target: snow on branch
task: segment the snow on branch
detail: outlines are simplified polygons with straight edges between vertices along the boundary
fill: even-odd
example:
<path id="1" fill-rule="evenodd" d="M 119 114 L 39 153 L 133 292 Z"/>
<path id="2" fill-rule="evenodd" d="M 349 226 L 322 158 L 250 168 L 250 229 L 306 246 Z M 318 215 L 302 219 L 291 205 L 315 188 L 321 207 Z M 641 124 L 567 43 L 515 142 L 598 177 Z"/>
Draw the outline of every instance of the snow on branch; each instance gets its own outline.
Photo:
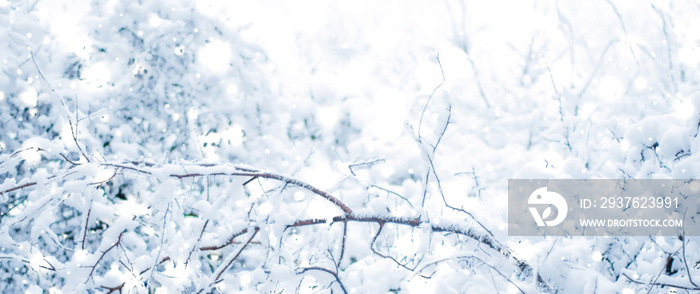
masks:
<path id="1" fill-rule="evenodd" d="M 347 222 L 378 224 L 380 229 L 373 234 L 370 248 L 376 256 L 390 260 L 410 272 L 416 272 L 420 262 L 412 267 L 407 266 L 395 258 L 375 250 L 375 243 L 388 223 L 418 229 L 426 229 L 430 232 L 459 235 L 472 239 L 492 250 L 511 262 L 517 269 L 519 277 L 532 277 L 533 269 L 528 263 L 515 257 L 510 249 L 474 220 L 466 222 L 454 223 L 447 221 L 433 223 L 421 217 L 402 217 L 390 215 L 369 215 L 355 214 L 351 208 L 337 197 L 299 179 L 249 167 L 229 164 L 190 163 L 161 165 L 131 161 L 119 163 L 105 162 L 98 163 L 94 162 L 70 162 L 66 165 L 71 171 L 72 176 L 53 177 L 53 181 L 68 186 L 75 186 L 75 179 L 87 187 L 100 188 L 109 184 L 127 173 L 133 173 L 145 176 L 152 181 L 162 182 L 168 179 L 182 180 L 213 176 L 221 176 L 266 179 L 296 186 L 311 192 L 339 209 L 340 214 L 330 218 L 293 219 L 287 220 L 279 219 L 271 223 L 282 222 L 284 232 L 293 228 L 326 224 L 344 223 L 341 249 L 336 266 L 340 265 L 344 255 L 348 231 Z M 196 235 L 192 235 L 195 241 L 187 250 L 186 259 L 181 259 L 171 251 L 164 250 L 165 257 L 159 256 L 164 247 L 158 252 L 153 265 L 137 269 L 132 266 L 128 267 L 134 273 L 134 277 L 151 277 L 156 269 L 171 261 L 175 267 L 179 260 L 184 260 L 185 266 L 202 253 L 228 251 L 227 247 L 236 244 L 238 237 L 248 234 L 248 239 L 236 252 L 232 252 L 213 270 L 208 286 L 201 288 L 200 292 L 210 289 L 220 282 L 227 271 L 251 243 L 262 244 L 258 242 L 253 242 L 261 228 L 274 230 L 274 226 L 251 219 L 246 220 L 253 228 L 252 234 L 249 226 L 231 234 L 217 244 L 211 234 L 217 230 L 209 224 L 214 219 L 203 214 L 203 222 Z M 113 220 L 111 226 L 124 228 L 108 246 L 101 251 L 86 276 L 88 281 L 93 280 L 100 266 L 108 258 L 108 253 L 113 252 L 110 256 L 122 264 L 131 263 L 127 253 L 121 253 L 111 250 L 120 247 L 125 248 L 124 239 L 130 230 L 135 230 L 134 225 L 118 225 L 119 220 Z M 94 203 L 85 209 L 86 217 L 82 217 L 83 235 L 80 239 L 78 247 L 84 251 L 89 238 L 88 233 L 94 221 L 108 221 L 109 216 L 99 204 Z M 172 207 L 169 203 L 164 216 L 160 236 L 160 246 L 165 246 L 163 238 L 167 238 L 169 223 L 166 218 L 173 218 L 177 216 L 167 216 Z M 338 284 L 344 289 L 340 276 L 336 272 L 328 271 L 316 266 L 310 266 L 299 269 L 298 274 L 306 273 L 311 270 L 331 273 Z M 4 190 L 3 193 L 16 193 L 22 190 L 37 187 L 37 182 L 28 182 Z M 116 286 L 100 285 L 101 288 L 113 291 L 126 287 L 131 284 L 122 280 Z M 551 292 L 541 275 L 537 274 L 536 279 L 542 291 Z M 141 222 L 146 221 L 147 215 L 134 214 L 129 220 Z M 103 174 L 104 179 L 96 180 L 95 174 Z M 147 278 L 149 284 L 154 283 L 151 278 Z M 117 234 L 114 230 L 111 235 Z"/>

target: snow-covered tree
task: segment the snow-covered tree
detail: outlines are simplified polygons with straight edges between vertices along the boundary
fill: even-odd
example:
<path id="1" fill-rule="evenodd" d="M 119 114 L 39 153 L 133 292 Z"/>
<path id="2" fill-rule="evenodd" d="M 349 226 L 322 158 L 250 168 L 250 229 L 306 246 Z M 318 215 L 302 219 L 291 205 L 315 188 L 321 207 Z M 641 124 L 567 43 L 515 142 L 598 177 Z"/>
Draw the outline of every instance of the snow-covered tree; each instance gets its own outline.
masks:
<path id="1" fill-rule="evenodd" d="M 507 178 L 697 178 L 697 152 L 700 117 L 700 28 L 698 3 L 690 1 L 604 1 L 580 3 L 551 1 L 435 2 L 312 1 L 308 3 L 269 2 L 231 3 L 212 1 L 0 1 L 0 244 L 0 290 L 4 293 L 85 293 L 299 293 L 487 293 L 700 291 L 700 249 L 694 237 L 512 237 L 507 234 Z"/>

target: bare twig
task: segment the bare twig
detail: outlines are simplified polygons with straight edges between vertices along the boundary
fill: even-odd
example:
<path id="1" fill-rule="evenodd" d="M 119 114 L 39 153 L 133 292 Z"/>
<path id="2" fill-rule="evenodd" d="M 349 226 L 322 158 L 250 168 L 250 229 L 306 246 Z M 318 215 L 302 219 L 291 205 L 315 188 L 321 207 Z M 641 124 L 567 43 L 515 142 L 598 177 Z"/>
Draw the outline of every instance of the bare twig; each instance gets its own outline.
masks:
<path id="1" fill-rule="evenodd" d="M 235 243 L 235 238 L 248 232 L 248 228 L 245 228 L 239 232 L 235 233 L 224 243 L 220 245 L 210 246 L 205 246 L 200 248 L 201 251 L 205 251 L 218 250 Z"/>
<path id="2" fill-rule="evenodd" d="M 37 182 L 28 182 L 30 183 L 23 184 L 19 186 L 8 189 L 4 191 L 0 191 L 0 195 L 7 194 L 5 193 L 10 193 L 17 190 L 33 186 L 37 184 Z"/>
<path id="3" fill-rule="evenodd" d="M 375 159 L 375 160 L 364 162 L 357 163 L 349 165 L 348 166 L 349 170 L 350 170 L 352 175 L 354 176 L 356 175 L 354 172 L 353 167 L 357 167 L 365 165 L 372 165 L 376 163 L 382 162 L 386 162 L 386 160 L 384 159 Z"/>
<path id="4" fill-rule="evenodd" d="M 327 223 L 327 220 L 325 219 L 309 219 L 305 220 L 297 220 L 294 224 L 287 226 L 290 227 L 299 227 L 303 226 L 314 225 L 318 224 Z"/>
<path id="5" fill-rule="evenodd" d="M 629 37 L 629 35 L 626 27 L 621 14 L 620 13 L 617 7 L 612 1 L 608 0 L 606 0 L 608 4 L 612 7 L 613 11 L 616 15 L 620 23 L 622 29 L 626 37 Z M 628 46 L 632 55 L 635 60 L 635 61 L 639 66 L 639 62 L 638 60 L 635 52 L 634 51 L 631 43 L 628 43 Z"/>
<path id="6" fill-rule="evenodd" d="M 228 167 L 225 165 L 218 166 L 206 164 L 194 164 L 190 167 L 207 168 L 212 168 L 212 172 L 180 173 L 173 173 L 168 176 L 179 179 L 197 177 L 219 175 L 238 176 L 271 179 L 277 180 L 289 184 L 300 187 L 320 196 L 332 203 L 342 210 L 346 214 L 352 214 L 352 209 L 344 203 L 334 196 L 309 184 L 296 179 L 278 174 L 234 166 L 230 166 L 230 170 L 226 172 L 222 172 L 222 167 Z M 131 166 L 127 163 L 124 164 L 102 163 L 103 166 L 119 167 L 124 169 L 146 174 L 153 174 L 149 170 Z"/>
<path id="7" fill-rule="evenodd" d="M 438 89 L 444 85 L 445 81 L 444 72 L 443 74 L 443 81 L 435 88 L 434 89 L 428 98 L 421 113 L 420 120 L 419 118 L 418 133 L 417 131 L 419 142 L 423 143 L 421 137 L 422 139 L 421 131 L 422 123 L 424 119 L 424 116 L 427 110 L 428 106 Z M 439 59 L 439 53 L 436 58 L 440 67 L 442 73 L 442 66 Z"/>
<path id="8" fill-rule="evenodd" d="M 519 271 L 526 276 L 533 275 L 533 268 L 526 262 L 521 260 L 512 255 L 511 250 L 490 234 L 484 232 L 480 232 L 474 228 L 463 228 L 452 226 L 437 225 L 421 221 L 420 217 L 416 218 L 403 218 L 388 216 L 360 216 L 350 215 L 348 216 L 341 216 L 335 217 L 331 220 L 321 219 L 310 219 L 297 221 L 287 227 L 297 227 L 327 223 L 352 221 L 370 223 L 376 223 L 380 225 L 380 229 L 374 237 L 372 244 L 375 242 L 381 232 L 384 225 L 390 223 L 414 227 L 418 227 L 424 224 L 428 224 L 432 232 L 439 232 L 457 234 L 473 239 L 513 261 L 517 266 Z M 544 292 L 553 292 L 547 283 L 539 274 L 535 274 L 538 284 Z M 415 269 L 408 268 L 394 259 L 393 260 L 399 265 L 411 271 Z M 372 246 L 372 250 L 378 255 L 386 258 L 390 258 L 376 252 Z"/>
<path id="9" fill-rule="evenodd" d="M 414 272 L 416 268 L 418 265 L 412 268 L 408 267 L 406 264 L 402 263 L 395 258 L 391 256 L 383 254 L 379 252 L 375 249 L 375 245 L 378 238 L 380 236 L 385 224 L 386 223 L 380 222 L 379 223 L 380 226 L 379 229 L 373 238 L 371 244 L 370 243 L 370 248 L 374 254 L 386 259 L 388 259 L 392 261 L 399 266 L 409 271 Z"/>
<path id="10" fill-rule="evenodd" d="M 428 219 L 421 219 L 421 216 L 412 218 L 372 215 L 355 215 L 350 207 L 334 196 L 311 185 L 290 177 L 268 172 L 233 165 L 195 164 L 182 165 L 184 172 L 174 172 L 172 166 L 163 167 L 152 164 L 132 162 L 124 163 L 99 163 L 103 167 L 116 168 L 119 172 L 130 171 L 151 176 L 158 175 L 180 179 L 216 175 L 221 175 L 247 177 L 254 177 L 277 180 L 306 189 L 332 203 L 342 211 L 341 215 L 326 219 L 304 219 L 296 221 L 286 227 L 297 227 L 329 223 L 342 222 L 344 226 L 339 263 L 343 260 L 348 222 L 373 223 L 380 225 L 379 234 L 384 225 L 392 223 L 416 228 L 425 225 L 434 232 L 460 235 L 477 241 L 515 263 L 521 275 L 527 277 L 535 274 L 538 283 L 544 292 L 551 292 L 543 278 L 534 272 L 531 266 L 513 256 L 510 250 L 493 236 L 482 224 L 475 220 L 480 226 L 469 226 L 465 228 L 454 225 L 434 224 Z M 198 247 L 200 251 L 218 250 L 234 243 L 235 237 L 251 232 L 247 229 L 231 236 L 226 243 L 219 245 Z M 224 271 L 237 258 L 237 254 L 229 260 L 227 266 L 218 270 L 214 276 L 216 282 L 220 279 Z M 150 267 L 152 277 L 154 269 L 157 265 L 170 259 L 169 257 L 160 258 L 160 251 L 154 265 Z M 260 228 L 256 227 L 256 230 L 242 248 L 247 248 Z M 167 221 L 168 207 L 163 218 L 163 228 Z M 384 256 L 373 247 L 372 250 L 379 256 Z M 431 167 L 433 175 L 437 177 L 433 165 Z M 163 242 L 164 234 L 162 233 L 160 242 Z M 399 264 L 403 264 L 394 258 L 393 260 Z M 374 237 L 374 244 L 379 235 Z M 12 190 L 20 189 L 22 187 L 16 187 Z M 458 208 L 453 208 L 464 212 L 470 214 Z M 404 266 L 408 270 L 416 270 Z M 168 171 L 167 175 L 161 172 Z M 34 183 L 24 185 L 36 185 Z M 152 278 L 149 278 L 149 286 Z"/>
<path id="11" fill-rule="evenodd" d="M 243 183 L 242 186 L 246 186 L 247 185 L 253 181 L 259 178 L 257 177 L 255 177 L 255 176 L 251 178 Z"/>
<path id="12" fill-rule="evenodd" d="M 345 251 L 346 242 L 347 236 L 347 230 L 348 224 L 346 220 L 344 223 L 343 221 L 343 234 L 341 244 L 341 248 L 340 255 L 336 263 L 336 267 L 340 266 L 340 264 L 342 261 Z"/>
<path id="13" fill-rule="evenodd" d="M 302 268 L 300 272 L 297 273 L 300 274 L 313 270 L 325 272 L 332 275 L 335 279 L 335 282 L 340 286 L 342 291 L 346 294 L 348 293 L 347 291 L 336 272 L 325 268 L 319 267 L 304 267 L 306 268 Z"/>
<path id="14" fill-rule="evenodd" d="M 244 249 L 248 246 L 259 231 L 260 229 L 259 227 L 255 227 L 253 233 L 246 243 L 243 246 L 228 262 L 224 267 L 219 267 L 219 269 L 217 269 L 218 272 L 214 281 L 219 281 L 220 278 L 224 271 L 229 268 L 238 257 Z"/>
<path id="15" fill-rule="evenodd" d="M 636 284 L 653 286 L 666 287 L 672 287 L 680 289 L 688 290 L 692 290 L 696 291 L 700 290 L 700 287 L 690 287 L 673 284 L 665 283 L 659 283 L 655 281 L 651 281 L 647 283 L 634 279 L 625 273 L 621 274 L 624 276 L 630 281 Z"/>
<path id="16" fill-rule="evenodd" d="M 425 265 L 421 269 L 416 271 L 415 275 L 423 276 L 420 273 L 424 271 L 430 267 L 446 261 L 457 259 L 466 259 L 475 260 L 486 266 L 490 268 L 507 281 L 518 289 L 522 293 L 527 293 L 520 288 L 517 284 L 499 270 L 492 265 L 479 258 L 475 256 L 457 256 L 459 257 L 447 258 L 435 261 Z M 433 275 L 431 274 L 429 277 Z"/>
<path id="17" fill-rule="evenodd" d="M 471 177 L 474 182 L 475 183 L 471 190 L 473 194 L 475 189 L 476 189 L 476 191 L 475 196 L 480 197 L 481 195 L 481 191 L 487 189 L 487 187 L 482 187 L 480 183 L 479 182 L 479 176 L 477 175 L 475 166 L 472 166 L 471 171 L 469 172 L 461 172 L 455 173 L 455 176 L 460 175 L 467 175 Z"/>
<path id="18" fill-rule="evenodd" d="M 433 161 L 432 157 L 428 156 L 427 158 L 429 162 L 430 166 L 430 171 L 432 171 L 433 176 L 436 180 L 437 186 L 438 186 L 438 190 L 442 198 L 444 205 L 449 208 L 466 214 L 491 236 L 494 236 L 492 232 L 489 230 L 480 222 L 474 217 L 474 215 L 462 208 L 459 208 L 451 205 L 447 202 L 446 197 L 442 188 L 441 182 L 437 174 Z"/>
<path id="19" fill-rule="evenodd" d="M 392 194 L 402 199 L 407 202 L 410 206 L 411 208 L 415 208 L 414 207 L 410 201 L 406 198 L 395 192 L 379 186 L 375 185 L 371 185 L 371 187 L 373 187 L 379 189 L 388 193 L 388 194 Z"/>
<path id="20" fill-rule="evenodd" d="M 244 170 L 239 167 L 232 167 L 233 170 L 226 172 L 222 171 L 222 166 L 218 166 L 210 172 L 206 172 L 206 168 L 214 166 L 192 165 L 200 167 L 200 171 L 196 173 L 187 173 L 185 174 L 173 173 L 169 175 L 178 179 L 208 175 L 250 176 L 251 177 L 256 176 L 260 178 L 274 179 L 304 188 L 320 196 L 339 207 L 344 212 L 344 216 L 339 216 L 335 217 L 331 220 L 318 219 L 300 220 L 287 227 L 310 225 L 332 222 L 344 222 L 348 221 L 377 223 L 381 225 L 388 223 L 393 223 L 417 227 L 424 222 L 419 218 L 402 218 L 391 216 L 357 216 L 353 214 L 351 209 L 344 203 L 332 195 L 313 186 L 295 179 L 276 174 L 249 169 Z M 432 232 L 442 232 L 458 234 L 474 239 L 494 250 L 500 253 L 505 257 L 512 259 L 517 265 L 520 271 L 527 275 L 531 275 L 533 271 L 530 265 L 514 257 L 509 249 L 498 241 L 489 230 L 486 229 L 484 225 L 474 219 L 470 213 L 462 209 L 453 207 L 451 208 L 469 214 L 481 228 L 462 228 L 451 226 L 431 225 Z M 551 292 L 551 290 L 541 276 L 537 273 L 537 281 L 546 292 Z"/>
<path id="21" fill-rule="evenodd" d="M 78 164 L 74 162 L 69 159 L 62 153 L 60 153 L 60 154 L 64 160 L 65 160 L 71 164 L 72 166 L 76 166 Z"/>
<path id="22" fill-rule="evenodd" d="M 50 266 L 48 267 L 47 267 L 43 265 L 39 265 L 39 267 L 47 270 L 56 271 L 56 269 L 48 260 L 44 258 L 43 261 L 45 262 Z"/>
<path id="23" fill-rule="evenodd" d="M 73 126 L 73 124 L 70 118 L 69 119 L 69 125 L 71 129 L 71 134 L 76 146 L 80 152 L 87 161 L 88 162 L 90 162 L 90 159 L 83 150 L 78 140 L 79 117 L 78 100 L 77 96 L 75 99 L 75 126 Z"/>
<path id="24" fill-rule="evenodd" d="M 675 78 L 673 66 L 671 43 L 668 23 L 664 14 L 659 8 L 652 4 L 651 6 L 656 13 L 658 14 L 662 21 L 662 29 L 665 36 L 665 39 L 668 62 L 668 68 L 673 88 L 671 91 L 678 92 L 678 87 Z"/>
<path id="25" fill-rule="evenodd" d="M 687 262 L 686 247 L 686 239 L 685 226 L 685 222 L 683 222 L 683 227 L 682 225 L 683 233 L 681 237 L 682 245 L 682 251 L 683 257 L 682 257 L 686 271 L 689 281 L 693 286 L 698 287 L 698 284 L 695 283 L 692 277 L 692 275 L 690 271 L 690 267 L 689 267 Z M 685 219 L 686 213 L 688 208 L 686 207 L 683 214 L 683 219 Z"/>
<path id="26" fill-rule="evenodd" d="M 119 168 L 115 169 L 111 176 L 107 179 L 101 181 L 95 182 L 90 183 L 90 185 L 96 185 L 97 190 L 98 189 L 103 185 L 108 182 L 112 181 L 116 176 L 118 173 L 118 169 Z"/>
<path id="27" fill-rule="evenodd" d="M 242 176 L 247 176 L 270 179 L 274 179 L 280 181 L 306 189 L 326 199 L 341 209 L 345 214 L 352 214 L 352 210 L 344 203 L 330 194 L 302 181 L 277 174 L 266 172 L 236 171 L 226 173 L 216 172 L 212 173 L 208 173 L 208 175 L 219 175 Z M 172 174 L 169 176 L 181 179 L 191 177 L 197 177 L 204 176 L 207 174 L 195 173 L 190 174 Z"/>
<path id="28" fill-rule="evenodd" d="M 112 245 L 104 251 L 92 267 L 87 279 L 85 283 L 91 279 L 94 273 L 94 272 L 99 264 L 104 258 L 108 252 L 119 245 L 124 232 L 121 232 L 118 237 L 117 241 Z"/>
<path id="29" fill-rule="evenodd" d="M 167 256 L 163 258 L 158 262 L 157 261 L 157 265 L 159 265 L 165 262 L 170 260 L 170 258 L 171 257 Z M 139 274 L 140 276 L 154 267 L 148 267 L 142 270 Z"/>
<path id="30" fill-rule="evenodd" d="M 154 258 L 155 261 L 152 267 L 150 268 L 155 269 L 158 263 L 158 259 L 159 259 L 163 249 L 163 248 L 166 226 L 167 215 L 168 215 L 171 203 L 169 202 L 167 206 L 166 210 L 163 216 L 163 221 L 161 233 L 161 237 L 159 249 L 155 259 Z M 149 278 L 147 284 L 150 288 L 151 286 L 151 281 L 153 280 L 154 270 L 150 272 Z"/>
<path id="31" fill-rule="evenodd" d="M 86 220 L 84 228 L 84 232 L 83 237 L 81 244 L 81 249 L 85 249 L 85 244 L 87 237 L 88 228 L 92 207 L 91 205 L 87 213 Z"/>
<path id="32" fill-rule="evenodd" d="M 614 41 L 610 41 L 603 50 L 593 71 L 582 88 L 578 95 L 578 99 L 582 97 L 589 87 L 594 78 L 596 77 L 600 69 L 606 55 L 608 51 L 615 42 Z"/>
<path id="33" fill-rule="evenodd" d="M 554 90 L 555 95 L 558 97 L 559 97 L 560 110 L 561 112 L 561 97 L 552 73 L 551 68 L 549 62 L 546 62 L 546 67 L 547 71 L 549 74 L 550 80 Z"/>
<path id="34" fill-rule="evenodd" d="M 184 264 L 186 268 L 192 255 L 196 249 L 197 247 L 197 245 L 201 240 L 205 230 L 210 221 L 210 220 L 207 219 L 203 226 L 199 236 L 197 240 L 190 251 L 186 260 Z"/>
<path id="35" fill-rule="evenodd" d="M 425 206 L 425 202 L 428 194 L 428 184 L 430 177 L 431 170 L 429 170 L 426 174 L 424 184 L 425 186 L 423 190 L 423 195 L 421 203 L 421 207 L 423 207 Z"/>
<path id="36" fill-rule="evenodd" d="M 452 105 L 448 105 L 448 110 L 447 108 L 448 114 L 448 116 L 444 126 L 434 146 L 433 147 L 433 154 L 434 154 L 438 146 L 445 134 L 448 126 L 450 124 L 452 115 L 451 108 L 452 110 Z"/>
<path id="37" fill-rule="evenodd" d="M 76 146 L 84 158 L 89 162 L 91 162 L 89 158 L 83 150 L 79 143 L 78 139 L 78 135 L 79 113 L 77 97 L 76 96 L 75 103 L 75 128 L 73 125 L 72 121 L 70 117 L 68 117 L 69 124 L 71 129 L 71 134 Z M 51 92 L 58 96 L 61 105 L 65 108 L 67 112 L 70 112 L 67 107 L 64 100 L 61 96 L 57 94 L 55 90 L 48 81 L 41 70 L 36 61 L 34 57 L 33 51 L 30 50 L 30 57 L 41 78 L 51 90 Z M 68 160 L 64 155 L 64 159 L 65 159 L 72 164 L 75 165 L 75 162 Z"/>
<path id="38" fill-rule="evenodd" d="M 126 283 L 122 283 L 120 286 L 114 287 L 100 286 L 103 288 L 107 290 L 109 290 L 110 291 L 106 293 L 109 294 L 110 294 L 116 291 L 120 291 L 118 292 L 120 293 L 124 292 L 122 291 L 125 284 Z"/>

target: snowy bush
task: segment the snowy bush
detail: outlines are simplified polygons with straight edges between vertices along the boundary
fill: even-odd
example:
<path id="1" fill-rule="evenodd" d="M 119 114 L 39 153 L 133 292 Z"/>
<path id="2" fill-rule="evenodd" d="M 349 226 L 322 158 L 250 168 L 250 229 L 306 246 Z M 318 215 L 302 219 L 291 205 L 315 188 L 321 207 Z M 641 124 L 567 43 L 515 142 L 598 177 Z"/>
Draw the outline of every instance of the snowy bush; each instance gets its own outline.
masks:
<path id="1" fill-rule="evenodd" d="M 213 1 L 84 1 L 0 1 L 0 59 L 0 290 L 4 293 L 318 293 L 555 293 L 680 293 L 700 290 L 700 248 L 695 237 L 508 237 L 507 232 L 507 178 L 696 178 L 700 172 L 698 158 L 700 34 L 699 5 L 690 1 L 610 1 L 572 3 L 534 1 L 409 3 L 399 2 L 228 3 Z"/>

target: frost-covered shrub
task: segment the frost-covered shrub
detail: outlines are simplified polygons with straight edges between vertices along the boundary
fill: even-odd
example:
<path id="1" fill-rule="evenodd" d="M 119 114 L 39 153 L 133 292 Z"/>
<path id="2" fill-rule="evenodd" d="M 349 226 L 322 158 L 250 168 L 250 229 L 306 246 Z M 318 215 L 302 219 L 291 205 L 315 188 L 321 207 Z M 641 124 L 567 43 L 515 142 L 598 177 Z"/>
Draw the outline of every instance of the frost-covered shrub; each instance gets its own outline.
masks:
<path id="1" fill-rule="evenodd" d="M 304 5 L 175 1 L 91 1 L 85 5 L 52 1 L 0 3 L 0 59 L 0 292 L 136 292 L 268 293 L 309 292 L 385 293 L 390 292 L 614 292 L 698 288 L 698 247 L 693 237 L 521 238 L 506 236 L 506 178 L 692 178 L 697 176 L 698 81 L 696 5 L 677 2 L 632 5 L 611 1 L 594 4 L 510 2 L 513 9 L 456 1 L 427 5 L 376 3 L 372 10 L 325 3 Z M 589 15 L 604 15 L 592 23 Z"/>

